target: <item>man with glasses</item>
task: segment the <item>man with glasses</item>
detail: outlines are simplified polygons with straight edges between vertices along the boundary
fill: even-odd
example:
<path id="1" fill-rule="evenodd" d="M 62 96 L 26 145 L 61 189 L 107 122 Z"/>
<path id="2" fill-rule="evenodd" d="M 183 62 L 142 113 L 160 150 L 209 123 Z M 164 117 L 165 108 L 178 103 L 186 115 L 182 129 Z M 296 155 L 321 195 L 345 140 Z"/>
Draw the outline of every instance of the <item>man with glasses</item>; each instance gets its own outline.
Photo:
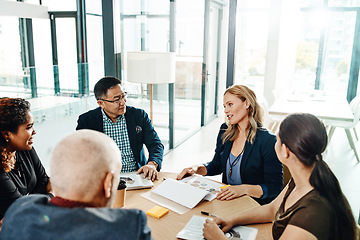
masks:
<path id="1" fill-rule="evenodd" d="M 160 171 L 163 157 L 163 146 L 156 132 L 153 127 L 147 114 L 144 110 L 126 105 L 126 93 L 123 89 L 121 80 L 113 77 L 104 77 L 95 84 L 94 91 L 95 97 L 99 106 L 98 108 L 89 111 L 79 116 L 76 130 L 83 129 L 90 129 L 105 133 L 112 138 L 120 149 L 123 163 L 122 172 L 130 172 L 137 171 L 137 173 L 144 173 L 144 176 L 153 181 L 158 179 L 158 171 Z M 148 160 L 146 159 L 143 148 L 144 143 L 147 148 L 149 153 Z"/>

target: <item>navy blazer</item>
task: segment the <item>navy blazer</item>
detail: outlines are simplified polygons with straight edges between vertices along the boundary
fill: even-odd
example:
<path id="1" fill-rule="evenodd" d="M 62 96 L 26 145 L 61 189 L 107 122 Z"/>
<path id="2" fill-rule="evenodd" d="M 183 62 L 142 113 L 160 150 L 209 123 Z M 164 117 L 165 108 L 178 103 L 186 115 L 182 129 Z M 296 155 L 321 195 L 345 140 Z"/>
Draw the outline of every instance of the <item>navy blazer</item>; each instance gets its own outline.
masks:
<path id="1" fill-rule="evenodd" d="M 283 184 L 283 179 L 282 164 L 278 159 L 275 150 L 276 136 L 269 133 L 265 128 L 258 128 L 253 144 L 248 141 L 246 141 L 240 168 L 241 179 L 243 184 L 260 185 L 263 191 L 263 195 L 260 199 L 254 199 L 261 204 L 269 203 L 281 192 Z M 212 160 L 205 165 L 207 169 L 207 175 L 211 176 L 226 173 L 226 164 L 232 147 L 233 141 L 226 141 L 223 145 L 222 137 L 228 126 L 224 123 L 221 127 L 217 138 L 217 142 L 214 156 Z M 226 174 L 223 174 L 222 178 L 222 182 L 227 184 Z"/>
<path id="2" fill-rule="evenodd" d="M 129 139 L 131 148 L 139 168 L 142 166 L 146 165 L 148 161 L 155 161 L 158 165 L 158 171 L 160 171 L 163 158 L 163 153 L 164 147 L 151 123 L 151 122 L 147 114 L 144 110 L 129 106 L 126 106 L 125 116 Z M 75 130 L 86 129 L 90 129 L 95 130 L 100 132 L 104 132 L 103 125 L 103 118 L 100 106 L 98 108 L 89 111 L 79 116 L 78 120 L 78 124 Z M 143 149 L 143 144 L 145 144 L 148 150 L 149 154 L 149 158 L 147 161 Z"/>

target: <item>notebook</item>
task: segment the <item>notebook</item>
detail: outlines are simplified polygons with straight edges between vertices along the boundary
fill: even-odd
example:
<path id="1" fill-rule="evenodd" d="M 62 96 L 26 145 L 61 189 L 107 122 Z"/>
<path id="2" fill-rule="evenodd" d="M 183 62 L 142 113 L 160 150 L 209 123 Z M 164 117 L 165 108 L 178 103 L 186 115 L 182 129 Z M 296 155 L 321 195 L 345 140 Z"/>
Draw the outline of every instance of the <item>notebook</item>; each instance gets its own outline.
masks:
<path id="1" fill-rule="evenodd" d="M 144 177 L 143 173 L 139 174 L 138 174 L 135 172 L 129 172 L 125 173 L 120 173 L 120 180 L 125 180 L 126 182 L 126 189 L 129 190 L 133 190 L 146 188 L 150 188 L 155 185 L 153 183 L 153 182 L 147 178 L 144 178 Z"/>
<path id="2" fill-rule="evenodd" d="M 178 233 L 176 237 L 181 239 L 190 240 L 204 240 L 203 235 L 203 226 L 207 218 L 202 216 L 194 215 L 192 217 L 183 229 Z M 250 227 L 242 226 L 234 226 L 233 228 L 224 234 L 228 239 L 237 240 L 255 240 L 258 232 L 258 229 Z"/>

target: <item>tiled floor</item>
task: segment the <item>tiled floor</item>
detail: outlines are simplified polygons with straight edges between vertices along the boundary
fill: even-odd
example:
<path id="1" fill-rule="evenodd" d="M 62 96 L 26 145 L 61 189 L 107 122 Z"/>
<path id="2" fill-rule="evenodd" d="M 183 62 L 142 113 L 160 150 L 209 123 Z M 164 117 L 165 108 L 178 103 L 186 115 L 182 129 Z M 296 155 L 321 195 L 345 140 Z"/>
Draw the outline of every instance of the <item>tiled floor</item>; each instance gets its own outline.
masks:
<path id="1" fill-rule="evenodd" d="M 344 129 L 336 129 L 324 158 L 338 179 L 344 193 L 350 204 L 356 219 L 358 219 L 360 206 L 360 163 L 358 163 L 348 143 Z M 179 172 L 184 168 L 192 165 L 206 162 L 211 160 L 214 152 L 218 131 L 223 120 L 223 118 L 217 118 L 179 146 L 172 151 L 165 155 L 163 165 L 162 171 L 175 172 Z M 215 179 L 221 181 L 221 177 L 216 175 Z M 360 141 L 357 144 L 358 149 L 360 149 Z M 356 131 L 360 134 L 360 128 Z"/>

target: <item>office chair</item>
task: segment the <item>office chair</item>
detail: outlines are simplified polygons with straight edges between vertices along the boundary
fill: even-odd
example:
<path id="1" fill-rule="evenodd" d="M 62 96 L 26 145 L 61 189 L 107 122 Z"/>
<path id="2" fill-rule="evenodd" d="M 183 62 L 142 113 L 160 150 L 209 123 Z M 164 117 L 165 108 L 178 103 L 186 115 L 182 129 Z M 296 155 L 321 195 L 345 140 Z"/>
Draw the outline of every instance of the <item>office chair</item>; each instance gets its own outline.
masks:
<path id="1" fill-rule="evenodd" d="M 342 121 L 332 121 L 328 120 L 324 122 L 327 126 L 331 127 L 330 128 L 328 135 L 328 142 L 330 143 L 331 139 L 336 128 L 336 127 L 343 128 L 344 128 L 345 131 L 349 142 L 350 147 L 353 149 L 355 156 L 358 162 L 360 162 L 358 151 L 355 144 L 353 137 L 351 133 L 351 129 L 354 132 L 356 140 L 358 141 L 358 138 L 357 133 L 355 128 L 357 125 L 359 121 L 360 115 L 360 95 L 358 96 L 357 96 L 351 101 L 350 106 L 352 111 L 354 115 L 354 118 L 352 122 Z"/>

